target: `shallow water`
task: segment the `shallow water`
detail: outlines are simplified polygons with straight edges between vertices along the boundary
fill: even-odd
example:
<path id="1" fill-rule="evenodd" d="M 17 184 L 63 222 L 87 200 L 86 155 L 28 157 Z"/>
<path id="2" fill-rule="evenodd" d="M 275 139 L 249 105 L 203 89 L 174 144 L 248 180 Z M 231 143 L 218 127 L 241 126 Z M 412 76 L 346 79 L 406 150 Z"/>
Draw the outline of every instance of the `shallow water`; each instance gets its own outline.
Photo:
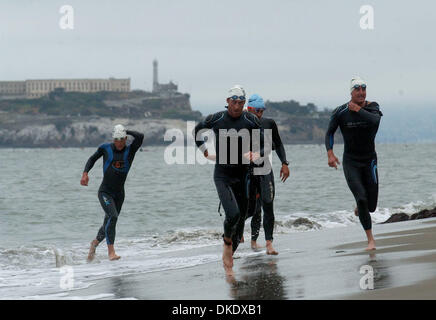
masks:
<path id="1" fill-rule="evenodd" d="M 106 261 L 105 244 L 98 249 L 96 261 L 102 268 L 85 263 L 89 243 L 95 236 L 103 220 L 103 213 L 97 198 L 97 192 L 102 176 L 102 164 L 100 159 L 90 173 L 89 187 L 80 186 L 81 173 L 89 156 L 94 152 L 94 148 L 40 149 L 1 149 L 0 224 L 0 298 L 9 298 L 14 291 L 14 296 L 34 296 L 59 287 L 59 270 L 56 266 L 56 252 L 66 264 L 75 266 L 77 288 L 90 285 L 92 279 L 117 274 L 125 274 L 183 267 L 219 260 L 220 254 L 200 256 L 188 253 L 191 248 L 219 244 L 223 219 L 217 212 L 218 200 L 212 177 L 214 165 L 168 165 L 163 161 L 164 147 L 144 147 L 145 151 L 137 153 L 126 183 L 126 198 L 118 221 L 116 246 L 124 261 L 115 266 Z M 346 185 L 341 166 L 338 171 L 328 167 L 324 145 L 293 145 L 286 148 L 292 174 L 286 183 L 279 182 L 279 161 L 274 154 L 273 163 L 276 182 L 275 214 L 278 224 L 275 232 L 278 240 L 281 233 L 307 231 L 308 227 L 293 227 L 292 222 L 300 216 L 319 224 L 320 228 L 336 228 L 360 223 L 353 213 L 354 200 Z M 372 215 L 374 222 L 382 222 L 395 212 L 413 213 L 421 209 L 436 206 L 436 169 L 434 162 L 436 151 L 436 144 L 379 144 L 377 148 L 380 188 L 378 208 Z M 341 158 L 343 146 L 335 144 L 335 153 Z"/>

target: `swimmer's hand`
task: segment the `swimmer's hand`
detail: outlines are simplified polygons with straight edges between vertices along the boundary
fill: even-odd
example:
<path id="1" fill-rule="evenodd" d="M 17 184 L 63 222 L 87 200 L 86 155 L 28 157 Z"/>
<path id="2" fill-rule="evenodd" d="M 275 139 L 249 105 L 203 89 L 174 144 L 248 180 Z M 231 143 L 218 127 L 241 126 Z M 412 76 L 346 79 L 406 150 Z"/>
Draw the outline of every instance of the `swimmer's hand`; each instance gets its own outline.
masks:
<path id="1" fill-rule="evenodd" d="M 333 150 L 328 150 L 328 165 L 331 167 L 335 167 L 333 168 L 337 169 L 337 165 L 341 164 L 340 163 L 337 157 L 334 155 Z"/>
<path id="2" fill-rule="evenodd" d="M 88 186 L 89 179 L 88 174 L 87 172 L 83 172 L 82 177 L 80 183 L 83 186 Z"/>
<path id="3" fill-rule="evenodd" d="M 280 177 L 282 182 L 285 182 L 289 176 L 290 175 L 290 171 L 289 170 L 288 165 L 287 165 L 284 163 L 281 168 L 280 173 Z"/>
<path id="4" fill-rule="evenodd" d="M 250 151 L 248 152 L 243 155 L 244 157 L 252 162 L 254 162 L 258 160 L 259 158 L 260 160 L 260 154 L 258 152 L 254 152 Z"/>
<path id="5" fill-rule="evenodd" d="M 348 107 L 350 111 L 359 112 L 359 111 L 361 108 L 360 106 L 355 103 L 350 101 L 348 105 Z"/>
<path id="6" fill-rule="evenodd" d="M 208 159 L 212 161 L 216 161 L 216 155 L 208 155 L 207 158 Z"/>

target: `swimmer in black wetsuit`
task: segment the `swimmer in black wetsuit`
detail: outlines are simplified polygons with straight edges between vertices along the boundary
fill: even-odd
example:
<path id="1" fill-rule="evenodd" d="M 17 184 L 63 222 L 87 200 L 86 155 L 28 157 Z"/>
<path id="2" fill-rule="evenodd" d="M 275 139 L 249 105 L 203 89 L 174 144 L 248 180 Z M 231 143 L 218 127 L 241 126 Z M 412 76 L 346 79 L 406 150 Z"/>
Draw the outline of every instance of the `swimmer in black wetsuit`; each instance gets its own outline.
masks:
<path id="1" fill-rule="evenodd" d="M 266 247 L 266 253 L 272 255 L 277 255 L 278 253 L 272 246 L 273 239 L 274 219 L 273 201 L 275 194 L 274 176 L 272 169 L 269 174 L 257 176 L 256 183 L 257 193 L 257 200 L 255 206 L 251 206 L 249 210 L 248 216 L 253 216 L 251 222 L 251 248 L 256 249 L 261 248 L 257 243 L 257 239 L 259 234 L 261 222 L 261 213 L 262 207 L 264 212 L 263 225 L 265 233 Z M 280 175 L 281 181 L 285 182 L 290 173 L 288 167 L 289 163 L 286 159 L 286 153 L 279 134 L 275 120 L 263 117 L 263 113 L 265 109 L 265 105 L 263 99 L 258 94 L 253 94 L 248 101 L 247 110 L 256 115 L 259 119 L 266 138 L 269 129 L 272 136 L 272 150 L 275 150 L 282 164 Z M 265 161 L 270 161 L 266 154 Z"/>
<path id="2" fill-rule="evenodd" d="M 372 226 L 370 212 L 374 212 L 377 206 L 378 194 L 378 186 L 377 155 L 375 149 L 375 140 L 382 114 L 377 103 L 366 101 L 366 84 L 364 80 L 357 77 L 351 80 L 351 101 L 335 109 L 333 112 L 325 138 L 325 143 L 328 156 L 328 165 L 337 169 L 338 159 L 333 153 L 334 133 L 340 126 L 344 141 L 343 168 L 347 183 L 356 200 L 357 207 L 355 211 L 366 233 L 368 241 L 368 246 L 365 250 L 375 250 L 375 241 L 372 232 Z"/>
<path id="3" fill-rule="evenodd" d="M 200 136 L 202 130 L 212 129 L 215 134 L 216 162 L 214 173 L 214 180 L 218 195 L 225 212 L 224 230 L 223 241 L 224 239 L 223 260 L 224 267 L 228 276 L 233 276 L 233 254 L 236 250 L 242 237 L 248 205 L 248 199 L 247 184 L 250 178 L 249 172 L 250 162 L 260 159 L 261 152 L 260 143 L 256 144 L 255 139 L 252 139 L 256 129 L 259 131 L 259 143 L 263 138 L 260 123 L 257 117 L 250 113 L 243 111 L 243 107 L 245 103 L 245 90 L 238 85 L 229 90 L 227 100 L 228 110 L 209 115 L 205 120 L 197 124 L 194 131 L 197 147 L 203 152 L 205 157 L 210 158 L 203 140 Z"/>
<path id="4" fill-rule="evenodd" d="M 92 261 L 95 255 L 95 251 L 97 246 L 102 240 L 106 238 L 108 249 L 109 260 L 117 260 L 120 258 L 115 252 L 114 247 L 116 223 L 124 200 L 124 185 L 130 168 L 136 153 L 143 141 L 144 135 L 138 132 L 127 130 L 121 124 L 114 127 L 113 136 L 114 140 L 113 143 L 107 143 L 100 145 L 96 152 L 90 157 L 86 164 L 81 180 L 81 185 L 87 186 L 89 180 L 88 173 L 99 158 L 103 156 L 103 180 L 98 191 L 98 197 L 101 205 L 105 213 L 104 223 L 99 230 L 96 238 L 91 243 L 88 257 L 88 261 Z M 130 145 L 126 146 L 127 135 L 133 136 L 134 140 Z"/>

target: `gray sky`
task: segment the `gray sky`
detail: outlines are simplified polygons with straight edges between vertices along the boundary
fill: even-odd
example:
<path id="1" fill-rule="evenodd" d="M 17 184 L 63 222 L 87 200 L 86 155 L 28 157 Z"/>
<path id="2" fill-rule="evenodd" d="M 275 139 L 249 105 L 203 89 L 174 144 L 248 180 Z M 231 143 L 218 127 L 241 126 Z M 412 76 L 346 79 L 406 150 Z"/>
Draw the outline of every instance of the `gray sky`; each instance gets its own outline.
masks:
<path id="1" fill-rule="evenodd" d="M 360 75 L 368 81 L 368 98 L 379 102 L 382 107 L 408 106 L 412 107 L 433 106 L 435 101 L 436 53 L 435 37 L 436 5 L 435 1 L 353 1 L 292 1 L 288 0 L 264 1 L 161 0 L 99 1 L 68 0 L 62 1 L 0 1 L 0 80 L 20 80 L 38 78 L 131 77 L 132 88 L 151 90 L 152 80 L 152 59 L 159 59 L 159 80 L 163 83 L 172 80 L 179 84 L 180 91 L 190 93 L 193 108 L 206 113 L 222 108 L 228 88 L 235 84 L 243 84 L 248 94 L 257 93 L 270 100 L 294 99 L 303 103 L 312 102 L 319 106 L 332 108 L 346 101 L 349 96 L 349 80 L 352 75 Z M 360 30 L 360 5 L 372 5 L 374 9 L 375 30 Z M 63 30 L 59 28 L 60 8 L 64 3 L 74 7 L 74 30 Z"/>

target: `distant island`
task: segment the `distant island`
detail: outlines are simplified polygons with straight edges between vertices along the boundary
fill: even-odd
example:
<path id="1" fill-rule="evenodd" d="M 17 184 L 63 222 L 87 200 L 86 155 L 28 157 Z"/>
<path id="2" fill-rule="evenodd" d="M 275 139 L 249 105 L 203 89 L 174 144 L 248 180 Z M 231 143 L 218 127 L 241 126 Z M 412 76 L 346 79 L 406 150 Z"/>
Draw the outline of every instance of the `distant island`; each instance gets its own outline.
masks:
<path id="1" fill-rule="evenodd" d="M 282 141 L 286 144 L 324 144 L 325 134 L 329 123 L 332 110 L 325 109 L 320 112 L 315 104 L 310 103 L 303 105 L 293 100 L 278 102 L 265 101 L 266 110 L 264 116 L 274 119 L 278 126 Z M 337 134 L 336 141 L 342 141 L 342 137 Z"/>
<path id="2" fill-rule="evenodd" d="M 95 146 L 111 139 L 111 132 L 114 125 L 120 123 L 144 133 L 146 137 L 144 143 L 154 145 L 163 143 L 163 135 L 167 128 L 181 127 L 186 120 L 198 121 L 203 116 L 197 111 L 192 111 L 188 94 L 175 93 L 167 97 L 144 91 L 137 90 L 129 92 L 100 92 L 92 93 L 66 92 L 61 89 L 57 89 L 46 96 L 32 99 L 9 99 L 0 101 L 0 147 L 80 147 Z"/>
<path id="3" fill-rule="evenodd" d="M 0 101 L 0 111 L 4 113 L 14 114 L 18 116 L 41 116 L 43 115 L 53 117 L 83 117 L 92 116 L 116 118 L 129 118 L 133 119 L 144 118 L 167 118 L 187 120 L 197 120 L 201 118 L 201 113 L 197 111 L 192 111 L 189 99 L 189 94 L 184 94 L 176 92 L 168 96 L 157 95 L 153 93 L 140 90 L 128 92 L 111 92 L 103 91 L 94 93 L 66 92 L 60 88 L 53 91 L 46 96 L 30 99 L 9 99 Z"/>
<path id="4" fill-rule="evenodd" d="M 186 132 L 186 120 L 199 121 L 205 117 L 198 111 L 192 110 L 189 93 L 178 93 L 178 86 L 172 82 L 161 84 L 158 80 L 158 64 L 156 59 L 153 63 L 153 87 L 151 92 L 142 90 L 130 90 L 130 79 L 60 79 L 13 81 L 0 81 L 0 147 L 92 147 L 111 140 L 111 132 L 114 125 L 120 123 L 145 134 L 144 145 L 165 145 L 163 137 L 167 129 L 176 128 Z M 295 100 L 279 102 L 266 101 L 267 110 L 265 116 L 275 119 L 279 127 L 284 144 L 303 143 L 323 143 L 330 115 L 330 110 L 318 111 L 314 104 L 301 105 Z"/>
<path id="5" fill-rule="evenodd" d="M 205 117 L 198 111 L 192 111 L 189 94 L 176 93 L 166 96 L 159 95 L 155 93 L 138 90 L 127 92 L 100 92 L 92 93 L 66 92 L 61 89 L 57 89 L 45 96 L 31 99 L 9 99 L 0 101 L 0 147 L 79 147 L 94 146 L 111 139 L 110 134 L 114 124 L 122 123 L 146 134 L 145 145 L 164 145 L 163 135 L 167 129 L 176 128 L 186 131 L 186 120 L 199 121 Z M 319 112 L 314 104 L 302 105 L 295 101 L 291 100 L 282 102 L 266 102 L 267 109 L 265 116 L 275 119 L 279 127 L 284 144 L 301 143 L 323 143 L 325 131 L 330 117 L 330 111 L 326 110 Z"/>

